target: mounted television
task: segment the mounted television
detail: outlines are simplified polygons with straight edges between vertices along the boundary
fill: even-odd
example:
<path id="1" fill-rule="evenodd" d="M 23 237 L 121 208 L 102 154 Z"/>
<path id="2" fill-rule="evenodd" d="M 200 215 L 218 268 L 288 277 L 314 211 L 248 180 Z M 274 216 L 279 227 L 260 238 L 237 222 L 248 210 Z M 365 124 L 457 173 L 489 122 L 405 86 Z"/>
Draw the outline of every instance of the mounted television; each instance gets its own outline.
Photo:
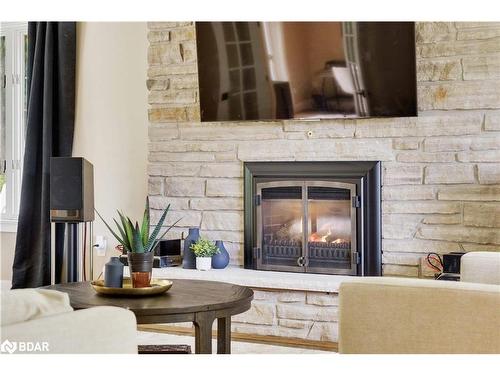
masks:
<path id="1" fill-rule="evenodd" d="M 417 116 L 415 37 L 415 28 L 413 22 L 196 22 L 196 28 L 201 115 L 202 121 L 229 121 L 288 119 L 314 119 Z"/>

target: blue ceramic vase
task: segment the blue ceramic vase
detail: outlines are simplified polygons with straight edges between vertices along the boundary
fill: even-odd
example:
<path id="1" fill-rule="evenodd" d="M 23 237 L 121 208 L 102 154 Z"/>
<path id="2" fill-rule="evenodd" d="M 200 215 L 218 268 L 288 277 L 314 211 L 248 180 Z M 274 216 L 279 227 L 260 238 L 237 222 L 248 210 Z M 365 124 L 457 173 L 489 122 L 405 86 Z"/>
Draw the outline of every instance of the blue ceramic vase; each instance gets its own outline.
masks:
<path id="1" fill-rule="evenodd" d="M 182 267 L 186 269 L 196 269 L 196 257 L 194 253 L 190 248 L 192 244 L 196 242 L 200 237 L 199 228 L 189 228 L 189 232 L 187 236 L 184 241 L 184 251 L 183 256 Z"/>
<path id="2" fill-rule="evenodd" d="M 107 287 L 118 288 L 122 288 L 123 281 L 123 277 L 124 265 L 120 261 L 118 257 L 111 257 L 110 261 L 105 264 L 104 279 L 104 285 Z"/>
<path id="3" fill-rule="evenodd" d="M 219 249 L 219 253 L 213 256 L 212 259 L 212 268 L 215 269 L 222 269 L 226 268 L 229 263 L 230 259 L 229 254 L 226 249 L 222 241 L 218 240 L 220 241 L 216 241 L 215 246 Z"/>

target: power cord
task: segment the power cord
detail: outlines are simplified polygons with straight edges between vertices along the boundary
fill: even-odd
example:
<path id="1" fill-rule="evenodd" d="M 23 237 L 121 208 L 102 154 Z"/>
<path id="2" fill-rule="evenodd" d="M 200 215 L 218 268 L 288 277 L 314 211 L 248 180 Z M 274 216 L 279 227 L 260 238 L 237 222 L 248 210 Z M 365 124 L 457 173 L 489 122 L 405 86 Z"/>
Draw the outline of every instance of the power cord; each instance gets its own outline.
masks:
<path id="1" fill-rule="evenodd" d="M 444 266 L 443 263 L 442 259 L 440 255 L 434 252 L 429 252 L 426 257 L 426 261 L 429 266 L 430 267 L 439 273 L 435 276 L 438 277 L 442 274 Z"/>

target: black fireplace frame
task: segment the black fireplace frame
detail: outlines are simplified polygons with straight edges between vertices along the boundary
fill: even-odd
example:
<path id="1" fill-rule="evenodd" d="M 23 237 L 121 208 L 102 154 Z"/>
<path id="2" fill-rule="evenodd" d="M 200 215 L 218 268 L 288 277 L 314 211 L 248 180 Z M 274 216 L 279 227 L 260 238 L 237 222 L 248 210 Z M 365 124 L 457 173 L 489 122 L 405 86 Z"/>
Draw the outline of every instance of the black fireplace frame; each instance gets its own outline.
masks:
<path id="1" fill-rule="evenodd" d="M 261 181 L 287 179 L 317 179 L 321 178 L 338 181 L 356 182 L 361 190 L 360 194 L 362 198 L 360 203 L 363 213 L 360 223 L 363 229 L 362 244 L 363 249 L 362 260 L 358 266 L 358 276 L 382 276 L 381 223 L 381 161 L 328 161 L 310 162 L 306 161 L 288 162 L 276 162 L 244 162 L 244 267 L 248 269 L 257 269 L 254 253 L 256 234 L 256 215 L 255 208 L 256 184 Z"/>

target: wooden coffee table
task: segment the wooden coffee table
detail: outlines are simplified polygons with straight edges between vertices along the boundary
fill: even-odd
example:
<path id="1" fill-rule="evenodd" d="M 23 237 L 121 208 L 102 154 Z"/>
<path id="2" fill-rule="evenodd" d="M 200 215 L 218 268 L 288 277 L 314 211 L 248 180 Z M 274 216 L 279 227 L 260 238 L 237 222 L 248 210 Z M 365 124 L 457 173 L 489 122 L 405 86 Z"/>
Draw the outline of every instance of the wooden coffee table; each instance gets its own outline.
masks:
<path id="1" fill-rule="evenodd" d="M 196 280 L 172 280 L 173 284 L 170 290 L 161 295 L 148 297 L 136 297 L 108 296 L 97 294 L 89 282 L 81 282 L 53 285 L 44 288 L 68 293 L 71 305 L 75 310 L 101 306 L 114 306 L 124 308 L 134 312 L 138 324 L 170 323 L 181 322 L 193 322 L 195 329 L 195 354 L 212 354 L 212 326 L 215 319 L 217 319 L 217 354 L 229 354 L 231 349 L 231 316 L 239 314 L 249 309 L 253 298 L 253 292 L 250 288 L 227 283 Z"/>

